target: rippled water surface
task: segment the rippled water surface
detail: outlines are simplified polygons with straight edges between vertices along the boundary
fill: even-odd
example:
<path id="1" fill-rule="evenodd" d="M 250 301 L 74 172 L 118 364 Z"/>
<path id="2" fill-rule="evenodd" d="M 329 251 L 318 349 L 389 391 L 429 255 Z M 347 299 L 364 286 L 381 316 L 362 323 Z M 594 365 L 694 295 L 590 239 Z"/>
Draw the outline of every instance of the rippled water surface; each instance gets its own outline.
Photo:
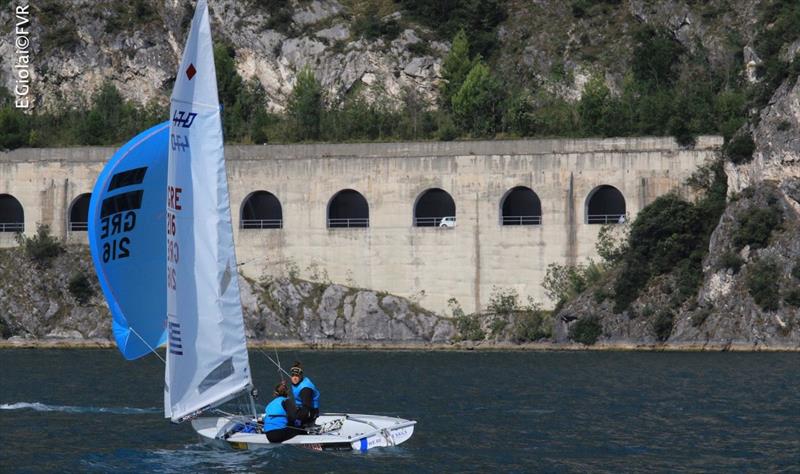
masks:
<path id="1" fill-rule="evenodd" d="M 258 472 L 284 469 L 299 472 L 673 472 L 677 470 L 711 472 L 800 472 L 800 354 L 577 352 L 317 352 L 285 351 L 278 354 L 284 363 L 300 358 L 322 392 L 323 411 L 394 415 L 419 420 L 414 436 L 402 446 L 366 453 L 317 453 L 291 447 L 249 452 L 218 451 L 199 444 L 189 425 L 172 425 L 161 417 L 163 364 L 154 357 L 127 363 L 113 350 L 0 350 L 0 472 L 78 471 L 85 472 Z M 251 362 L 257 383 L 265 394 L 278 377 L 264 354 L 252 352 Z"/>

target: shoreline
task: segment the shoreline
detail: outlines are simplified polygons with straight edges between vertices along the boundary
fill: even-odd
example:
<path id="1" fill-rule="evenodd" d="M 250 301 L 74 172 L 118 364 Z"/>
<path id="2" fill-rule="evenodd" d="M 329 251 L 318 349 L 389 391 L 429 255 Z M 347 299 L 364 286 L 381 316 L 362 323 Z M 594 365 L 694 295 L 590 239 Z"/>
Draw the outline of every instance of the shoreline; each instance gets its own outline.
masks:
<path id="1" fill-rule="evenodd" d="M 248 341 L 248 349 L 255 350 L 262 349 L 344 351 L 352 350 L 365 351 L 434 351 L 438 352 L 459 351 L 501 351 L 508 352 L 531 351 L 585 351 L 630 352 L 800 352 L 800 346 L 768 346 L 749 343 L 671 343 L 663 344 L 622 342 L 608 343 L 600 343 L 590 346 L 571 343 L 538 342 L 519 344 L 507 342 L 479 342 L 465 341 L 449 343 L 407 342 L 307 342 L 296 340 L 289 341 Z M 113 341 L 102 339 L 1 339 L 0 349 L 112 349 L 116 347 Z"/>

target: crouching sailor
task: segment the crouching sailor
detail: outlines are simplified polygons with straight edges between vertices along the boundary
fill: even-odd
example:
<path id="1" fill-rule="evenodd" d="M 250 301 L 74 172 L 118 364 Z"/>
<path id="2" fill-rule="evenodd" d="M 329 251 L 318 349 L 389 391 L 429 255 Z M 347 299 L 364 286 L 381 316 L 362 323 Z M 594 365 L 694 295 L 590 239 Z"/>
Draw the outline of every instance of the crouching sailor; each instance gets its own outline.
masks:
<path id="1" fill-rule="evenodd" d="M 294 400 L 298 410 L 297 415 L 296 426 L 306 426 L 313 425 L 319 414 L 319 407 L 320 393 L 311 380 L 303 375 L 302 363 L 296 361 L 290 369 L 290 375 Z"/>
<path id="2" fill-rule="evenodd" d="M 288 389 L 285 383 L 282 382 L 276 386 L 274 394 L 275 398 L 267 404 L 265 410 L 263 430 L 267 438 L 270 443 L 281 443 L 294 437 L 299 434 L 305 434 L 304 430 L 295 427 L 290 425 L 290 417 L 294 422 L 294 416 L 290 416 L 294 409 L 294 404 L 292 400 L 288 398 Z"/>

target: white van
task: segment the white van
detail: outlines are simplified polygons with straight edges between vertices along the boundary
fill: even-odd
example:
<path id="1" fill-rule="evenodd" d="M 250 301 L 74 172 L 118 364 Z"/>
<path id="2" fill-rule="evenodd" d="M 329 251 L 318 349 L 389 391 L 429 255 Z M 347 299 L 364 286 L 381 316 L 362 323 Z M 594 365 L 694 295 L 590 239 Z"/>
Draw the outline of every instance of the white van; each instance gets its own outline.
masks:
<path id="1" fill-rule="evenodd" d="M 456 227 L 456 220 L 455 216 L 448 216 L 442 218 L 439 224 L 439 227 L 452 228 Z"/>

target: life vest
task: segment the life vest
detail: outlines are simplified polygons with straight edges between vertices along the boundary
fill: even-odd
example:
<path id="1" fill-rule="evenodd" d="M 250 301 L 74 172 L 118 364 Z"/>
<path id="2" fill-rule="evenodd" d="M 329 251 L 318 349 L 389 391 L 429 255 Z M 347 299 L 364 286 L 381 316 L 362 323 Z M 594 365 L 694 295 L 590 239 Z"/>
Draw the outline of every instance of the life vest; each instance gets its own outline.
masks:
<path id="1" fill-rule="evenodd" d="M 265 407 L 265 413 L 263 431 L 265 432 L 283 428 L 288 425 L 288 417 L 287 413 L 282 405 L 283 401 L 287 400 L 287 397 L 277 396 Z"/>
<path id="2" fill-rule="evenodd" d="M 313 393 L 312 404 L 312 408 L 319 409 L 319 405 L 320 393 L 313 383 L 308 377 L 304 377 L 302 381 L 296 385 L 292 385 L 292 390 L 295 400 L 297 407 L 302 406 L 302 402 L 300 398 L 300 392 L 305 388 L 310 388 Z"/>

